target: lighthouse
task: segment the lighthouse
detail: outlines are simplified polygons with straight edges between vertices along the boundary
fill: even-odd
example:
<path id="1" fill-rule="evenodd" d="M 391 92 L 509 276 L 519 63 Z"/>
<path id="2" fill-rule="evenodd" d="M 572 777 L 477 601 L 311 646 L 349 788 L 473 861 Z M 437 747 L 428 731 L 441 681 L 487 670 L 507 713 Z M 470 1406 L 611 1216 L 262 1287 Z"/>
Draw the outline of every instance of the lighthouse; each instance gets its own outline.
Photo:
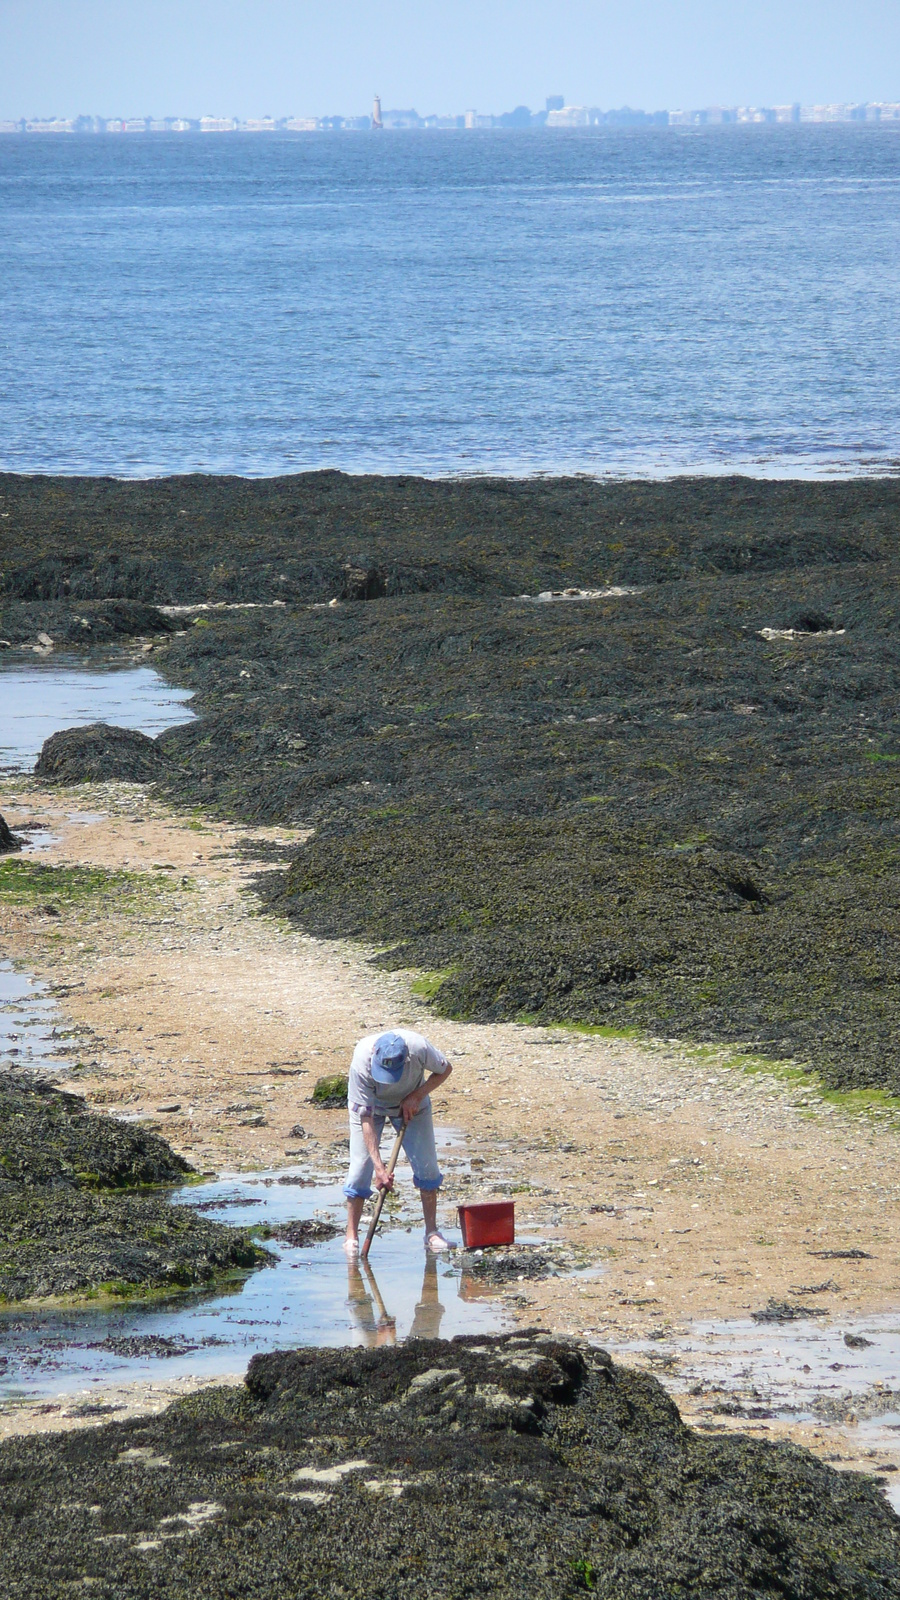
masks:
<path id="1" fill-rule="evenodd" d="M 380 96 L 376 93 L 373 100 L 372 123 L 373 129 L 379 130 L 383 129 L 382 114 Z"/>

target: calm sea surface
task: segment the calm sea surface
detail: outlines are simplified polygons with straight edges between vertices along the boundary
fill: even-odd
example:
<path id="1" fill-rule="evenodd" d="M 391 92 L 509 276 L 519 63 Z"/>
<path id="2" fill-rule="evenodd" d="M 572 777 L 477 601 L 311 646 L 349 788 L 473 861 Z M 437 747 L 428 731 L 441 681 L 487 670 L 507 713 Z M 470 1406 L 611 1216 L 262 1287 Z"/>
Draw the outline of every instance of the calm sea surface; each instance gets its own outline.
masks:
<path id="1" fill-rule="evenodd" d="M 688 469 L 818 475 L 897 470 L 900 459 L 900 134 L 872 127 L 753 128 L 720 130 L 273 136 L 0 137 L 0 467 L 22 471 L 140 475 L 196 470 L 263 475 L 329 465 L 353 471 L 662 473 Z"/>

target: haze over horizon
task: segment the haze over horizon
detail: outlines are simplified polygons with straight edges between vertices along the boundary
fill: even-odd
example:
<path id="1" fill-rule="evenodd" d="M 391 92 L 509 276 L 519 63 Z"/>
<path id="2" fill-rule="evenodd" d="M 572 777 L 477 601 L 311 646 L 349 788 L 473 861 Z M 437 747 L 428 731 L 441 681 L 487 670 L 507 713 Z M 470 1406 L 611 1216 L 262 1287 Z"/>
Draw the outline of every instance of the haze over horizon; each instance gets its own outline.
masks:
<path id="1" fill-rule="evenodd" d="M 858 0 L 852 9 L 841 0 L 737 0 L 634 0 L 626 15 L 612 0 L 460 0 L 450 10 L 431 0 L 385 0 L 377 9 L 361 0 L 266 0 L 264 7 L 247 0 L 57 0 L 0 0 L 0 117 L 101 115 L 234 116 L 359 114 L 369 111 L 375 90 L 385 106 L 415 106 L 420 113 L 457 113 L 469 107 L 496 114 L 522 103 L 539 109 L 548 94 L 564 93 L 569 103 L 654 109 L 710 105 L 890 101 L 900 99 L 900 8 L 886 0 Z"/>

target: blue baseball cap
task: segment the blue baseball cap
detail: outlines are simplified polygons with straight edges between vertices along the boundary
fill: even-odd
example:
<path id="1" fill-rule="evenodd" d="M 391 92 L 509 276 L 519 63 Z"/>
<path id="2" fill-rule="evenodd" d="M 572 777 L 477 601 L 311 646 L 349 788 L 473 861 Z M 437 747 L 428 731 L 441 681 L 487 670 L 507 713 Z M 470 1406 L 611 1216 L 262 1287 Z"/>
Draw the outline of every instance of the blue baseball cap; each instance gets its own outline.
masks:
<path id="1" fill-rule="evenodd" d="M 397 1083 L 402 1076 L 409 1054 L 408 1047 L 403 1038 L 396 1033 L 389 1032 L 378 1036 L 372 1051 L 371 1072 L 372 1078 L 379 1083 Z"/>

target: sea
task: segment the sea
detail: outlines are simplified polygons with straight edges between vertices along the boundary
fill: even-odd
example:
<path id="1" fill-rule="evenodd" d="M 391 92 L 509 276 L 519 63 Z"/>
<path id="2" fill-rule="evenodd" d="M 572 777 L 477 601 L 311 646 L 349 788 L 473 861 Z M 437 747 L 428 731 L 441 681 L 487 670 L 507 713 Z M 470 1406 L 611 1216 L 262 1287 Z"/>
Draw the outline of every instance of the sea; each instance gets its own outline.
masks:
<path id="1" fill-rule="evenodd" d="M 642 476 L 729 472 L 814 478 L 895 473 L 900 465 L 900 129 L 822 125 L 665 129 L 218 135 L 0 136 L 0 468 L 17 472 L 135 476 L 196 472 L 268 475 L 323 468 L 375 473 Z"/>

